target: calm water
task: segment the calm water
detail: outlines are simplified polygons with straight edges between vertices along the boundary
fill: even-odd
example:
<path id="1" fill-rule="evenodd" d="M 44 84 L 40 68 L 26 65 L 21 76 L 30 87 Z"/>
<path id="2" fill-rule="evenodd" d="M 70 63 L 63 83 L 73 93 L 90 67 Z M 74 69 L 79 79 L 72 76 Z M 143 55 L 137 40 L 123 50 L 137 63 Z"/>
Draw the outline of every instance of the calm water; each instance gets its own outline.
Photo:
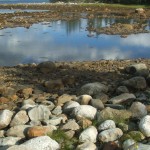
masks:
<path id="1" fill-rule="evenodd" d="M 94 26 L 109 26 L 111 23 L 124 21 L 122 20 L 117 20 L 113 19 L 96 19 L 92 20 L 82 19 L 66 22 L 61 20 L 52 22 L 47 22 L 33 25 L 28 29 L 22 27 L 14 28 L 9 28 L 0 30 L 0 65 L 5 65 L 9 66 L 16 65 L 20 63 L 28 63 L 44 61 L 48 60 L 55 61 L 78 61 L 89 60 L 112 59 L 117 59 L 142 58 L 150 58 L 150 34 L 148 33 L 143 34 L 131 35 L 126 38 L 122 38 L 118 35 L 108 35 L 102 34 L 98 35 L 92 32 L 86 31 L 86 27 L 92 22 Z M 146 29 L 150 31 L 150 22 Z M 125 20 L 129 22 L 134 22 L 134 20 Z"/>

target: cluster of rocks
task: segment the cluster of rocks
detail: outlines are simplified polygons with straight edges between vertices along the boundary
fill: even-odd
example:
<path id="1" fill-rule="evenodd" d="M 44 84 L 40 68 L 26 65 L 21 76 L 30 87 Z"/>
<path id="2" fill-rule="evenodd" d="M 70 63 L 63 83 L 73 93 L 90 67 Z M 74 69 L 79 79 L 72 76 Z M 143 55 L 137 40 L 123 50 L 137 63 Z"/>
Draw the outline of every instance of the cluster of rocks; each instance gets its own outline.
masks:
<path id="1" fill-rule="evenodd" d="M 78 89 L 76 89 L 78 94 L 74 95 L 68 94 L 64 92 L 60 96 L 56 95 L 51 96 L 50 91 L 54 89 L 64 91 L 64 84 L 65 80 L 55 80 L 43 81 L 42 85 L 47 89 L 47 93 L 43 91 L 43 94 L 35 95 L 33 87 L 28 87 L 18 90 L 17 91 L 10 87 L 1 87 L 0 90 L 1 97 L 0 98 L 0 103 L 4 105 L 0 112 L 0 150 L 44 150 L 46 149 L 51 150 L 66 149 L 89 150 L 146 150 L 150 150 L 150 114 L 149 116 L 150 108 L 150 79 L 149 70 L 146 65 L 142 63 L 129 65 L 123 69 L 124 73 L 129 74 L 131 78 L 125 79 L 116 86 L 113 87 L 104 82 L 93 82 L 84 84 Z M 42 73 L 49 74 L 58 70 L 54 63 L 50 62 L 40 63 L 36 68 Z M 11 109 L 5 108 L 5 105 L 11 101 L 16 101 L 16 104 Z M 70 83 L 74 82 L 72 78 L 69 82 Z M 112 88 L 114 88 L 113 93 Z"/>

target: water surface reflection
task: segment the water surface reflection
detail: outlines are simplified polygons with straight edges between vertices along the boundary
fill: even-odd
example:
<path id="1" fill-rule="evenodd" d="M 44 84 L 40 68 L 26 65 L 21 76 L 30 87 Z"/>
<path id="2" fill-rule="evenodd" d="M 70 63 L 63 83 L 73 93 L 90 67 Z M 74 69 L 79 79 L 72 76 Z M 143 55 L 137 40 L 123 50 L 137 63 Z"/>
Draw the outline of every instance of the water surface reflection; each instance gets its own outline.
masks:
<path id="1" fill-rule="evenodd" d="M 59 21 L 40 23 L 42 24 L 35 24 L 28 29 L 20 27 L 16 28 L 11 28 L 0 30 L 0 46 L 1 44 L 0 53 L 0 65 L 16 65 L 20 63 L 27 63 L 38 62 L 47 60 L 58 61 L 78 61 L 89 60 L 112 59 L 119 59 L 140 58 L 138 57 L 146 58 L 150 58 L 150 44 L 149 40 L 150 38 L 150 34 L 145 34 L 131 35 L 126 38 L 122 38 L 118 35 L 107 35 L 103 34 L 97 35 L 97 34 L 86 31 L 86 28 L 91 20 L 83 19 L 68 22 L 59 20 Z M 113 19 L 106 21 L 106 19 L 96 20 L 92 20 L 94 21 L 93 26 L 105 26 L 117 21 Z M 93 35 L 92 37 L 88 37 L 89 33 Z M 146 27 L 149 28 L 149 26 Z"/>

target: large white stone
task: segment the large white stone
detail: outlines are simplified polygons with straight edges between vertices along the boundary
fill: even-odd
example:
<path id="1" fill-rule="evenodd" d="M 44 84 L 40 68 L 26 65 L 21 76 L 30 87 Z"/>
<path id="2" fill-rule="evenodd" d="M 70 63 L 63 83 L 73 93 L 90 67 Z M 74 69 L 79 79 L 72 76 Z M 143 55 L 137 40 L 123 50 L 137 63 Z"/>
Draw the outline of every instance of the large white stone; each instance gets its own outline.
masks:
<path id="1" fill-rule="evenodd" d="M 19 137 L 2 137 L 4 138 L 0 138 L 0 147 L 3 146 L 11 146 L 17 144 L 18 142 L 21 138 Z"/>
<path id="2" fill-rule="evenodd" d="M 141 119 L 139 124 L 139 128 L 143 134 L 147 137 L 150 137 L 150 115 L 147 115 Z"/>
<path id="3" fill-rule="evenodd" d="M 79 141 L 82 142 L 87 142 L 87 141 L 95 143 L 97 138 L 97 133 L 98 135 L 97 129 L 93 126 L 91 126 L 87 128 L 83 131 L 81 133 L 79 137 Z"/>
<path id="4" fill-rule="evenodd" d="M 81 105 L 79 106 L 75 108 L 74 107 L 73 114 L 74 115 L 78 118 L 78 117 L 91 119 L 92 121 L 95 117 L 97 112 L 97 109 L 89 105 Z"/>
<path id="5" fill-rule="evenodd" d="M 29 118 L 26 112 L 27 111 L 22 110 L 20 111 L 15 115 L 10 124 L 10 126 L 21 125 L 23 125 L 29 121 Z"/>
<path id="6" fill-rule="evenodd" d="M 45 106 L 44 105 L 40 105 L 38 106 L 37 106 L 33 108 L 30 110 L 29 110 L 28 114 L 30 119 L 34 121 L 38 121 L 49 120 L 49 118 L 51 114 L 50 110 Z"/>
<path id="7" fill-rule="evenodd" d="M 48 136 L 40 136 L 42 137 L 38 137 L 31 139 L 24 143 L 19 146 L 14 146 L 9 148 L 8 150 L 59 150 L 60 148 L 59 144 L 54 140 L 52 139 Z"/>
<path id="8" fill-rule="evenodd" d="M 122 130 L 118 128 L 115 128 L 111 129 L 105 130 L 99 133 L 98 137 L 100 142 L 107 142 L 114 141 L 120 138 L 123 134 Z"/>
<path id="9" fill-rule="evenodd" d="M 100 131 L 109 129 L 116 128 L 115 122 L 112 120 L 107 120 L 105 121 L 99 125 L 98 130 Z"/>
<path id="10" fill-rule="evenodd" d="M 7 136 L 22 137 L 23 139 L 26 135 L 27 129 L 32 126 L 28 125 L 16 125 L 18 126 L 14 126 L 7 130 L 6 133 Z"/>
<path id="11" fill-rule="evenodd" d="M 80 106 L 80 104 L 78 102 L 74 101 L 68 101 L 70 102 L 66 102 L 63 107 L 63 111 L 64 113 L 68 113 L 72 112 L 72 110 L 76 107 Z"/>
<path id="12" fill-rule="evenodd" d="M 95 144 L 91 142 L 87 141 L 89 142 L 86 142 L 82 144 L 77 146 L 76 150 L 98 150 Z"/>
<path id="13" fill-rule="evenodd" d="M 4 110 L 0 111 L 0 129 L 2 129 L 8 126 L 10 122 L 13 115 L 13 114 L 14 113 L 9 110 Z"/>

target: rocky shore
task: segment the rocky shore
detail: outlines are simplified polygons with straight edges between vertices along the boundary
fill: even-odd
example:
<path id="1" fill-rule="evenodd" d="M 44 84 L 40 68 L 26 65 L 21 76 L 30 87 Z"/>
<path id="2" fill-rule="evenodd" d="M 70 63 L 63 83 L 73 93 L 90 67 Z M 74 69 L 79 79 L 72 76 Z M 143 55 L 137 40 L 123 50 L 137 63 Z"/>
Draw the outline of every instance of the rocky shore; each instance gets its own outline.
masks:
<path id="1" fill-rule="evenodd" d="M 150 95 L 150 77 L 149 73 L 150 63 L 150 59 L 138 59 L 134 60 L 104 60 L 92 62 L 45 62 L 38 64 L 22 64 L 12 67 L 0 67 L 0 81 L 1 85 L 0 90 L 0 150 L 60 150 L 74 150 L 72 149 L 81 150 L 149 150 L 150 148 Z"/>
<path id="2" fill-rule="evenodd" d="M 31 25 L 35 23 L 46 22 L 54 21 L 59 20 L 67 20 L 65 21 L 80 19 L 80 18 L 84 18 L 89 20 L 89 25 L 87 25 L 87 30 L 96 32 L 98 34 L 102 33 L 109 34 L 129 35 L 130 34 L 142 33 L 149 32 L 144 27 L 148 25 L 147 22 L 150 17 L 150 9 L 146 9 L 140 8 L 136 9 L 130 8 L 121 8 L 105 6 L 96 4 L 97 5 L 91 4 L 92 5 L 76 4 L 72 4 L 58 3 L 50 4 L 52 3 L 48 4 L 2 4 L 0 5 L 0 9 L 7 9 L 14 10 L 14 13 L 6 13 L 0 14 L 0 29 L 9 28 L 19 27 L 23 27 L 30 28 Z M 125 19 L 131 19 L 135 20 L 134 23 L 118 23 L 112 24 L 108 27 L 96 28 L 92 25 L 92 20 L 96 18 L 111 18 L 118 19 L 116 18 Z M 42 11 L 36 12 L 27 12 L 28 9 L 39 10 L 44 10 L 41 12 Z"/>

